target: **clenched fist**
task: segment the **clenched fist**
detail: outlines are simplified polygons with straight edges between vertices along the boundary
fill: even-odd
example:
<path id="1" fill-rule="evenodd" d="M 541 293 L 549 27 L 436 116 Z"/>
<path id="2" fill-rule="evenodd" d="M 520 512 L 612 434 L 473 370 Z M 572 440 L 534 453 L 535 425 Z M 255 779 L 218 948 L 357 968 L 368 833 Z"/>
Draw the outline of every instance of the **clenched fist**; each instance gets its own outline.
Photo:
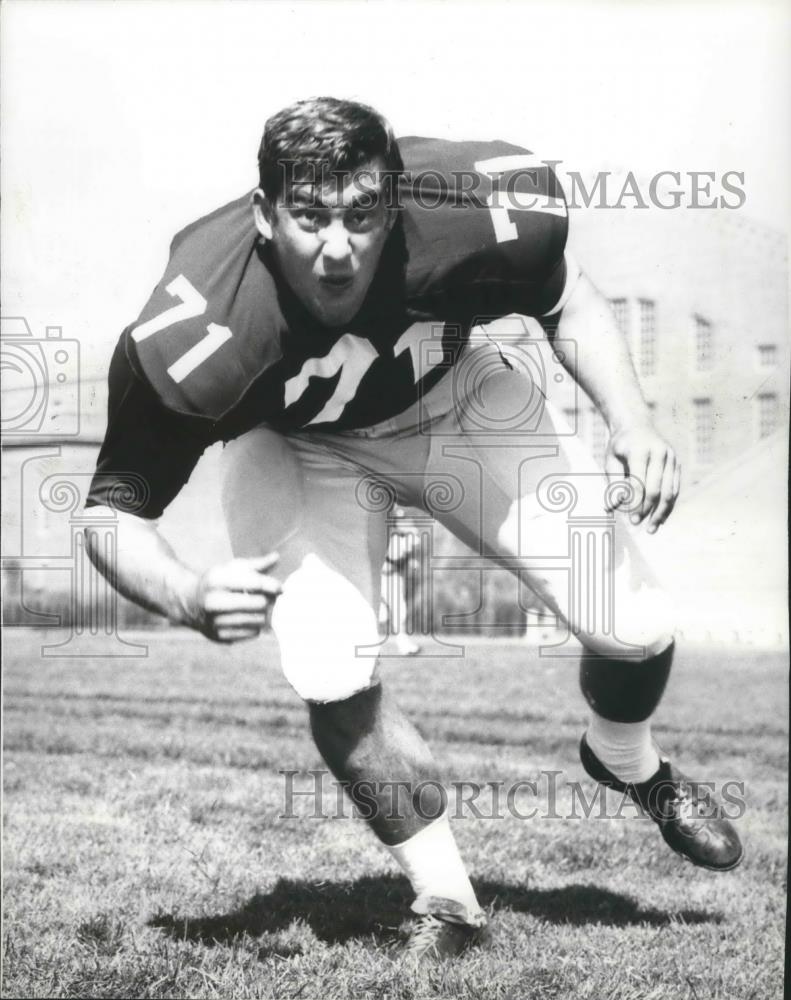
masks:
<path id="1" fill-rule="evenodd" d="M 265 556 L 253 558 L 238 558 L 210 568 L 199 577 L 195 590 L 188 602 L 188 623 L 207 637 L 218 642 L 230 643 L 254 637 L 266 626 L 268 609 L 281 591 L 281 584 L 267 572 L 278 562 L 278 554 L 272 553 Z"/>

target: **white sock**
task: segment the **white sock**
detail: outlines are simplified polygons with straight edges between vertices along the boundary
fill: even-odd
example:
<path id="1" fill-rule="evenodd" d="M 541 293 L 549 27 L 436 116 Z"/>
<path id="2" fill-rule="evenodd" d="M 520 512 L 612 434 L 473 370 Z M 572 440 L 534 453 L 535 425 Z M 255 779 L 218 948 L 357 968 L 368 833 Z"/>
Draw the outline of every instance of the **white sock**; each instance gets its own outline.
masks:
<path id="1" fill-rule="evenodd" d="M 625 782 L 636 783 L 645 781 L 655 773 L 659 766 L 659 757 L 652 740 L 650 720 L 634 723 L 622 723 L 610 721 L 594 713 L 591 724 L 586 734 L 587 743 L 598 758 L 616 777 Z"/>
<path id="2" fill-rule="evenodd" d="M 403 843 L 387 848 L 407 876 L 417 897 L 411 907 L 415 913 L 422 914 L 428 912 L 426 904 L 429 897 L 440 897 L 463 903 L 471 918 L 481 911 L 449 825 L 448 815 L 444 814 Z"/>

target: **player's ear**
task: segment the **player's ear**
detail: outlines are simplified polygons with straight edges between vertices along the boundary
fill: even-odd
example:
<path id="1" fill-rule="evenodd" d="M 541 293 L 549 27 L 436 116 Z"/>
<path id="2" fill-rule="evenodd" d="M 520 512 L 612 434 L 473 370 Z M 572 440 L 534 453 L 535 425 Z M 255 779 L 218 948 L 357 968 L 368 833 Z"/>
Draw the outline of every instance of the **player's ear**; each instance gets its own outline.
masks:
<path id="1" fill-rule="evenodd" d="M 259 233 L 264 240 L 271 240 L 273 233 L 273 227 L 272 222 L 273 214 L 273 207 L 265 194 L 261 188 L 257 188 L 252 194 L 251 201 L 256 228 L 258 229 Z"/>

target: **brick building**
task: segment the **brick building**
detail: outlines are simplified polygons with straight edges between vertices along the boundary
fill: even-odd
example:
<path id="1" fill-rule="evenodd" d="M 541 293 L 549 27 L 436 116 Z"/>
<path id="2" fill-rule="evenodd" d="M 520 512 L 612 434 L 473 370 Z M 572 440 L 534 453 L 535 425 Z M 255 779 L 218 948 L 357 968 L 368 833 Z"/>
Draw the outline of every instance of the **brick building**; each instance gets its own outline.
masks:
<path id="1" fill-rule="evenodd" d="M 787 294 L 788 266 L 785 236 L 745 220 L 739 211 L 697 209 L 660 210 L 654 207 L 647 209 L 572 209 L 570 245 L 578 260 L 610 300 L 622 329 L 627 333 L 641 386 L 660 429 L 672 440 L 681 457 L 687 484 L 698 482 L 738 454 L 747 454 L 758 442 L 789 426 L 789 333 Z M 587 405 L 579 423 L 595 451 L 602 452 L 606 440 L 600 418 Z"/>

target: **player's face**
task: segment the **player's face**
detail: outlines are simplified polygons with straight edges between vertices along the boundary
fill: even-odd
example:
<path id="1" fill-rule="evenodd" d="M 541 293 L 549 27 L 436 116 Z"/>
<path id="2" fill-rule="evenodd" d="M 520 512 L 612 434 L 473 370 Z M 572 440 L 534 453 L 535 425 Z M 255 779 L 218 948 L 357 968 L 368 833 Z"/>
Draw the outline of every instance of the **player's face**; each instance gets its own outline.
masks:
<path id="1" fill-rule="evenodd" d="M 323 186 L 316 184 L 295 184 L 272 206 L 261 193 L 256 194 L 256 217 L 260 230 L 270 238 L 281 273 L 292 290 L 315 318 L 330 327 L 348 323 L 360 309 L 375 273 L 388 234 L 395 218 L 394 210 L 386 208 L 380 172 L 384 165 L 373 163 L 348 175 Z"/>

